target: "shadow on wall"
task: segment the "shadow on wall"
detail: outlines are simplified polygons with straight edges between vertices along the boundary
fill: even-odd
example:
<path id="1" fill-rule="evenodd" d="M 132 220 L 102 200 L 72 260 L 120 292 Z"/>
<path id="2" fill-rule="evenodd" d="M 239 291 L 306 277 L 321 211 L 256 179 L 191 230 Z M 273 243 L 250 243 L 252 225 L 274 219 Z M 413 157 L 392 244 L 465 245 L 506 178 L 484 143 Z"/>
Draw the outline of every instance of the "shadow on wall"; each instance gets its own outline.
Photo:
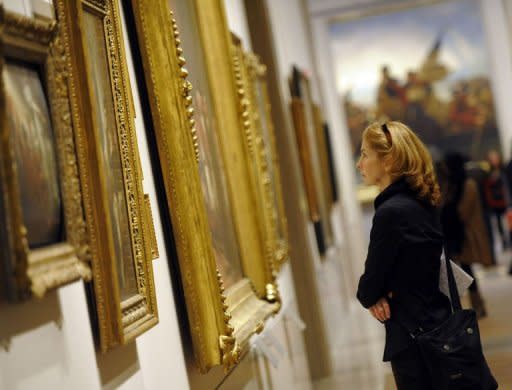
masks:
<path id="1" fill-rule="evenodd" d="M 13 338 L 29 331 L 43 326 L 44 325 L 53 323 L 59 328 L 61 328 L 62 320 L 62 315 L 57 292 L 54 291 L 46 295 L 43 299 L 37 300 L 31 300 L 23 303 L 15 304 L 2 304 L 1 312 L 0 331 L 0 345 L 4 350 L 9 351 Z"/>
<path id="2" fill-rule="evenodd" d="M 124 346 L 118 346 L 114 349 L 106 353 L 96 352 L 96 359 L 103 390 L 110 389 L 117 389 L 140 369 L 136 344 L 137 343 L 133 342 Z"/>

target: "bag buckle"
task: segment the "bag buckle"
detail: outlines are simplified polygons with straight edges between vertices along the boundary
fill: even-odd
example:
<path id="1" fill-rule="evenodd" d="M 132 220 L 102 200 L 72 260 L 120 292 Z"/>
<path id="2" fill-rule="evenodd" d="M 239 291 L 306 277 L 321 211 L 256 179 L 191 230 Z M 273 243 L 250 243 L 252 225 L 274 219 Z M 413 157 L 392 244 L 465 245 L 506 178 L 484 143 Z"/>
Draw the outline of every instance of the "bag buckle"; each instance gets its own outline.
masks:
<path id="1" fill-rule="evenodd" d="M 411 331 L 410 336 L 414 339 L 418 336 L 423 332 L 423 328 L 421 327 L 418 328 L 412 332 Z"/>

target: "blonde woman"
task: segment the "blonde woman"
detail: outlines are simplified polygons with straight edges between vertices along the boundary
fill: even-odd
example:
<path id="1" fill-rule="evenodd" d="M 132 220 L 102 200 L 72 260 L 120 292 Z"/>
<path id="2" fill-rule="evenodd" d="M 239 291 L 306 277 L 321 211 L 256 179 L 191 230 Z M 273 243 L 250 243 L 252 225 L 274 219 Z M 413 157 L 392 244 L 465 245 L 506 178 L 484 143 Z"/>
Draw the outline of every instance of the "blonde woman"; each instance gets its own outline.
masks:
<path id="1" fill-rule="evenodd" d="M 373 317 L 384 323 L 386 331 L 386 339 L 383 360 L 390 361 L 398 390 L 413 390 L 432 389 L 432 382 L 419 350 L 409 332 L 402 326 L 404 322 L 417 324 L 425 331 L 435 328 L 450 316 L 451 308 L 449 299 L 438 289 L 441 251 L 443 246 L 443 236 L 439 218 L 440 191 L 435 176 L 431 157 L 425 146 L 415 134 L 404 123 L 392 122 L 371 124 L 363 133 L 361 155 L 357 165 L 366 184 L 378 186 L 380 193 L 375 200 L 375 212 L 365 268 L 358 285 L 357 298 Z"/>

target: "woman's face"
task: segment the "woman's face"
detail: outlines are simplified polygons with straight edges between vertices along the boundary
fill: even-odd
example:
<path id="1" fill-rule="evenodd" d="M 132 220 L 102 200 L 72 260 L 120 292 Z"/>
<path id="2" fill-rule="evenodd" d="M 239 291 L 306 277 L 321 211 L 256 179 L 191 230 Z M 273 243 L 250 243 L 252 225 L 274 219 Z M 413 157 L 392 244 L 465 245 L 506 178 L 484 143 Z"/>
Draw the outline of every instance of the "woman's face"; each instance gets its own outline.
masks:
<path id="1" fill-rule="evenodd" d="M 361 150 L 361 154 L 357 164 L 357 166 L 366 185 L 375 185 L 380 186 L 381 182 L 385 179 L 389 178 L 389 176 L 385 169 L 385 165 L 383 161 L 379 158 L 378 154 L 372 149 L 369 146 L 363 138 Z"/>

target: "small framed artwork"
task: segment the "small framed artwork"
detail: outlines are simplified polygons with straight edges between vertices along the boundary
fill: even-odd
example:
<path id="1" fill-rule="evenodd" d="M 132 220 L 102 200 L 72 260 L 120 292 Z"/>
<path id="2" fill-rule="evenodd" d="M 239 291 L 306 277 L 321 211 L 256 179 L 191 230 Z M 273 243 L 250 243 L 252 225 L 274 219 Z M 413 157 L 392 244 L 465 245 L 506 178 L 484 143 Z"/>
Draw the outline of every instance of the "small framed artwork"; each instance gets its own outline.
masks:
<path id="1" fill-rule="evenodd" d="M 135 131 L 133 106 L 125 59 L 118 2 L 114 0 L 84 0 L 72 2 L 60 0 L 55 2 L 59 22 L 69 33 L 68 44 L 74 54 L 70 59 L 76 110 L 74 118 L 78 130 L 79 156 L 86 219 L 91 238 L 93 283 L 88 285 L 92 313 L 99 346 L 102 352 L 127 343 L 156 324 L 158 317 L 152 267 L 152 260 L 158 252 L 156 248 L 148 199 L 142 190 L 142 174 Z"/>
<path id="2" fill-rule="evenodd" d="M 77 157 L 74 139 L 74 129 L 70 121 L 70 96 L 69 81 L 66 75 L 66 57 L 64 53 L 62 32 L 54 21 L 38 21 L 0 9 L 0 40 L 2 45 L 0 90 L 0 134 L 0 246 L 2 250 L 1 272 L 3 295 L 10 301 L 20 301 L 33 296 L 42 297 L 47 291 L 80 278 L 90 279 L 88 239 L 82 206 L 82 194 L 79 182 Z"/>
<path id="3" fill-rule="evenodd" d="M 333 243 L 333 234 L 330 211 L 332 203 L 330 199 L 331 190 L 326 182 L 328 174 L 327 157 L 327 150 L 321 146 L 325 143 L 320 135 L 321 123 L 319 111 L 315 112 L 315 104 L 312 98 L 310 82 L 307 76 L 298 67 L 293 67 L 290 83 L 292 98 L 292 109 L 296 133 L 296 137 L 300 152 L 304 180 L 307 193 L 312 193 L 317 220 L 313 219 L 320 254 L 324 254 Z"/>
<path id="4" fill-rule="evenodd" d="M 244 50 L 240 41 L 237 37 L 233 36 L 235 70 L 239 86 L 239 91 L 242 122 L 247 124 L 246 138 L 250 157 L 256 176 L 257 191 L 260 195 L 263 215 L 265 219 L 267 245 L 270 250 L 270 257 L 278 269 L 288 257 L 288 240 L 287 225 L 283 202 L 281 182 L 274 130 L 270 110 L 270 106 L 265 78 L 266 68 L 255 54 Z M 246 123 L 244 112 L 248 114 L 249 119 Z"/>

